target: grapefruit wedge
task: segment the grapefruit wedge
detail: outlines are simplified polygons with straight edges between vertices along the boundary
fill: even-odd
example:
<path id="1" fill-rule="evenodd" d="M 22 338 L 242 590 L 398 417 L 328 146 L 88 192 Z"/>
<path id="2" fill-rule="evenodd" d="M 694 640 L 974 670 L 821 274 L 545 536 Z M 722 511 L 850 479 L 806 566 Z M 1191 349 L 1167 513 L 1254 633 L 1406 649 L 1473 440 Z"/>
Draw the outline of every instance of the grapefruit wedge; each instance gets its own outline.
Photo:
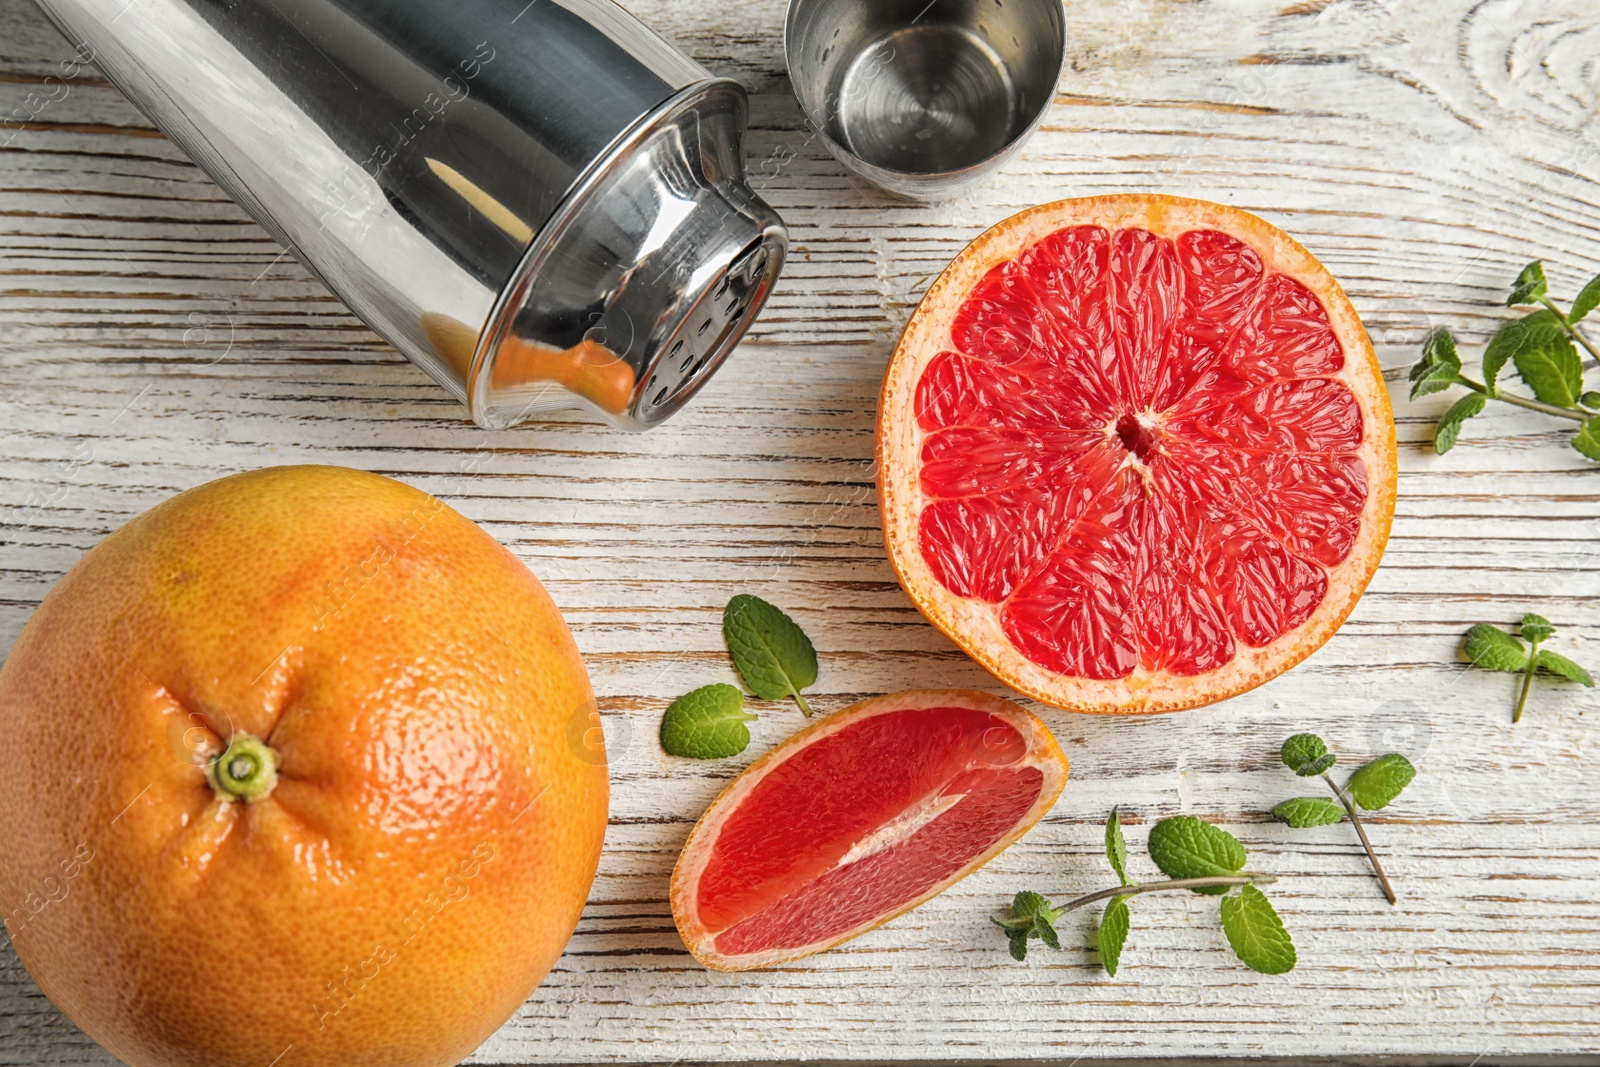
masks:
<path id="1" fill-rule="evenodd" d="M 1003 682 L 1045 703 L 1084 712 L 1149 713 L 1201 706 L 1253 688 L 1298 663 L 1326 641 L 1350 613 L 1379 563 L 1394 509 L 1396 458 L 1393 419 L 1381 371 L 1359 319 L 1336 281 L 1308 251 L 1253 214 L 1220 205 L 1153 194 L 1065 200 L 1021 212 L 981 235 L 951 264 L 922 299 L 886 369 L 878 416 L 879 491 L 886 550 L 906 592 L 928 618 Z"/>
<path id="2" fill-rule="evenodd" d="M 1067 761 L 1044 723 L 1011 702 L 970 690 L 921 690 L 868 699 L 813 724 L 755 762 L 717 797 L 692 830 L 671 878 L 671 904 L 678 930 L 696 960 L 716 970 L 747 970 L 784 963 L 831 948 L 921 904 L 979 867 L 1022 835 L 1052 806 L 1067 779 Z"/>

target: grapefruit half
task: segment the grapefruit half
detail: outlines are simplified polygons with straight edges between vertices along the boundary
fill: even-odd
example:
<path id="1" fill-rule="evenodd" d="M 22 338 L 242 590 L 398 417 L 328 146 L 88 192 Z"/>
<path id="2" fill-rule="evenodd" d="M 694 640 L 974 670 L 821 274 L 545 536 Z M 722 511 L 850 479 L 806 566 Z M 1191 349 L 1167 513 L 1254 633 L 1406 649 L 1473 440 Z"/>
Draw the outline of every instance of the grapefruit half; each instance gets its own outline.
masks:
<path id="1" fill-rule="evenodd" d="M 1224 205 L 1157 195 L 1122 195 L 1060 201 L 1021 212 L 982 234 L 936 279 L 910 321 L 886 370 L 878 416 L 879 491 L 886 549 L 905 591 L 932 622 L 1002 681 L 1043 703 L 1084 712 L 1150 713 L 1201 706 L 1251 689 L 1298 663 L 1327 640 L 1350 613 L 1380 562 L 1394 508 L 1396 460 L 1393 418 L 1380 368 L 1359 319 L 1337 282 L 1313 256 L 1283 232 L 1251 214 Z"/>
<path id="2" fill-rule="evenodd" d="M 1027 831 L 1052 806 L 1067 779 L 1067 761 L 1048 729 L 1035 716 L 1008 701 L 972 690 L 918 690 L 865 700 L 816 722 L 755 762 L 717 797 L 692 830 L 671 878 L 671 902 L 675 922 L 692 955 L 701 963 L 716 970 L 746 970 L 783 963 L 829 949 L 921 904 L 988 861 Z"/>

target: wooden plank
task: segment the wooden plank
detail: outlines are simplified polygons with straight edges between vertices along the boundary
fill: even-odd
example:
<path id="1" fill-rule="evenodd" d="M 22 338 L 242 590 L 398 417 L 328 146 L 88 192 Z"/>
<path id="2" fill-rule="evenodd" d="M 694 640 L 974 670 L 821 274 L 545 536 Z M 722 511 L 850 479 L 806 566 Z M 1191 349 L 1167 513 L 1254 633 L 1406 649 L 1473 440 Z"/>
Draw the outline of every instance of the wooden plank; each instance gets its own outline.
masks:
<path id="1" fill-rule="evenodd" d="M 91 69 L 22 127 L 0 134 L 0 648 L 8 648 L 45 590 L 103 535 L 178 489 L 264 463 L 335 462 L 386 472 L 438 494 L 506 542 L 552 589 L 589 661 L 613 746 L 613 824 L 592 901 L 562 964 L 519 1014 L 473 1057 L 475 1063 L 936 1059 L 1069 1061 L 1156 1056 L 1304 1056 L 1593 1057 L 1600 1052 L 1600 776 L 1592 694 L 1550 684 L 1519 727 L 1507 723 L 1512 682 L 1453 662 L 1465 627 L 1539 609 L 1563 627 L 1555 644 L 1576 655 L 1600 638 L 1600 476 L 1539 416 L 1499 410 L 1473 423 L 1448 457 L 1425 449 L 1445 397 L 1397 403 L 1403 472 L 1393 540 L 1371 590 L 1340 634 L 1291 675 L 1214 709 L 1145 722 L 1043 713 L 1073 760 L 1073 778 L 1055 811 L 1025 840 L 938 900 L 834 953 L 765 974 L 712 975 L 686 956 L 665 904 L 667 877 L 692 818 L 744 760 L 701 766 L 663 756 L 654 740 L 663 703 L 694 685 L 730 678 L 718 625 L 728 595 L 755 590 L 790 608 L 816 640 L 823 663 L 815 704 L 829 711 L 869 694 L 922 685 L 998 686 L 915 614 L 884 561 L 871 482 L 874 392 L 890 347 L 921 291 L 968 239 L 1015 209 L 1063 196 L 1142 188 L 1205 197 L 1255 210 L 1299 236 L 1346 284 L 1394 378 L 1441 323 L 1475 349 L 1501 319 L 1500 292 L 1524 261 L 1542 255 L 1565 293 L 1600 269 L 1600 12 L 1590 0 L 1273 0 L 1067 5 L 1070 59 L 1046 125 L 1007 171 L 935 207 L 896 200 L 849 179 L 804 127 L 781 72 L 781 2 L 634 0 L 629 7 L 754 95 L 747 155 L 758 187 L 791 223 L 796 251 L 773 302 L 731 363 L 683 415 L 647 436 L 623 436 L 568 415 L 488 434 L 344 310 Z M 1013 964 L 986 919 L 1020 887 L 1064 895 L 1104 884 L 1098 826 L 1112 803 L 1130 813 L 1137 866 L 1147 825 L 1179 810 L 1221 819 L 1282 882 L 1273 893 L 1300 946 L 1301 965 L 1285 978 L 1260 978 L 1232 961 L 1204 899 L 1140 899 L 1121 977 L 1097 971 L 1087 916 L 1065 923 L 1067 950 Z M 1422 770 L 1401 806 L 1372 821 L 1403 902 L 1384 907 L 1346 828 L 1290 832 L 1264 815 L 1298 785 L 1275 761 L 1280 738 L 1313 723 L 1345 752 L 1408 751 Z M 6 942 L 0 949 L 0 1063 L 111 1063 L 37 992 Z M 0 0 L 0 117 L 19 109 L 72 52 L 26 0 Z M 793 709 L 762 704 L 752 757 L 800 724 Z"/>

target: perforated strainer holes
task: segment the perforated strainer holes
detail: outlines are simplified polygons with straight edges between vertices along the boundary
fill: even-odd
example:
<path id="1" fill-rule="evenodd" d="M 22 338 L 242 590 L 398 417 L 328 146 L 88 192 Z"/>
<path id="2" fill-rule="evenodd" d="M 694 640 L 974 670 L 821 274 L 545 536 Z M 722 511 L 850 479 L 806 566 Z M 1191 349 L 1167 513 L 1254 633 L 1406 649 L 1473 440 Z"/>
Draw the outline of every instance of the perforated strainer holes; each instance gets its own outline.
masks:
<path id="1" fill-rule="evenodd" d="M 643 405 L 647 412 L 671 404 L 676 397 L 693 387 L 701 376 L 732 346 L 748 316 L 753 301 L 763 292 L 769 255 L 764 243 L 757 241 L 742 251 L 682 320 L 675 335 L 667 341 L 646 382 Z"/>

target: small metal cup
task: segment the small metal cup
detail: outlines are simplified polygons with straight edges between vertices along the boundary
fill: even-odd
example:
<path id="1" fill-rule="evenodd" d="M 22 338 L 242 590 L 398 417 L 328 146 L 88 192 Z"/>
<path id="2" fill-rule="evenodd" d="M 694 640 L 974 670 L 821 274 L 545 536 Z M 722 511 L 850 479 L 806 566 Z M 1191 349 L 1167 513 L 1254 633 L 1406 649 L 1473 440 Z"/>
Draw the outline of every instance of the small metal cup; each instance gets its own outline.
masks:
<path id="1" fill-rule="evenodd" d="M 785 56 L 792 87 L 805 115 L 826 146 L 848 169 L 893 192 L 920 198 L 940 196 L 995 171 L 1015 153 L 1040 122 L 1053 97 L 1065 56 L 1064 20 L 1060 0 L 790 0 L 785 25 Z"/>

